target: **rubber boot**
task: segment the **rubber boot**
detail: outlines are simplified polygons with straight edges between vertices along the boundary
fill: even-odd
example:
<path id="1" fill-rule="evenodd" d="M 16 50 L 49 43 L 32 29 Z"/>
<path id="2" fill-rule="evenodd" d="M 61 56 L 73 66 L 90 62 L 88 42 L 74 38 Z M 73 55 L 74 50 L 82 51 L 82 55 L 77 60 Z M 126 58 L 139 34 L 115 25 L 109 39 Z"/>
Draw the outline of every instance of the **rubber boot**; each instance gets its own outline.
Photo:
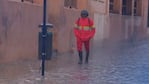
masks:
<path id="1" fill-rule="evenodd" d="M 79 51 L 79 60 L 78 64 L 82 64 L 83 57 L 82 56 L 82 51 Z"/>
<path id="2" fill-rule="evenodd" d="M 85 64 L 88 64 L 89 56 L 89 52 L 86 52 L 86 55 Z"/>

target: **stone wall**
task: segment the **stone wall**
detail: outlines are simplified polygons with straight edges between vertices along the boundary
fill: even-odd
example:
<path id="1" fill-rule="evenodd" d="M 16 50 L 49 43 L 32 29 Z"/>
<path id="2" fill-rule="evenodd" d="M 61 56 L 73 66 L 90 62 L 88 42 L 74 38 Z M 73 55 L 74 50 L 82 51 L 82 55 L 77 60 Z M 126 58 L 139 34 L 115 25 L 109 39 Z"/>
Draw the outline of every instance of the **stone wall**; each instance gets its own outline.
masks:
<path id="1" fill-rule="evenodd" d="M 125 16 L 114 14 L 110 14 L 109 19 L 109 32 L 110 30 L 109 34 L 109 38 L 112 42 L 113 39 L 113 41 L 117 41 L 131 39 L 133 36 L 133 38 L 137 38 L 139 39 L 143 34 L 142 21 L 142 17 L 140 16 L 135 16 L 133 17 L 129 16 Z"/>
<path id="2" fill-rule="evenodd" d="M 10 61 L 18 60 L 31 59 L 37 59 L 38 53 L 38 34 L 39 30 L 38 26 L 42 21 L 42 7 L 27 3 L 16 2 L 14 1 L 0 0 L 0 62 L 5 61 L 3 62 Z"/>

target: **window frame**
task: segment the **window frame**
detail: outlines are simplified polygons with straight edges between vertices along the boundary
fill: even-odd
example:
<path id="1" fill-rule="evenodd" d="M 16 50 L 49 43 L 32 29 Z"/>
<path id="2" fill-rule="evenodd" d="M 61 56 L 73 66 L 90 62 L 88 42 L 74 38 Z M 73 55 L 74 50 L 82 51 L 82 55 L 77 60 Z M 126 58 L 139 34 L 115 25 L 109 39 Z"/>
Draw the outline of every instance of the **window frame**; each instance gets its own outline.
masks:
<path id="1" fill-rule="evenodd" d="M 122 0 L 122 3 L 121 1 L 117 2 L 117 0 L 109 0 L 109 13 L 118 14 L 126 15 L 131 16 L 133 11 L 134 16 L 142 16 L 141 12 L 142 10 L 142 4 L 141 0 L 135 0 L 134 5 L 133 9 L 134 8 L 132 12 L 132 1 L 133 0 Z M 121 6 L 121 8 L 117 8 L 120 6 Z"/>

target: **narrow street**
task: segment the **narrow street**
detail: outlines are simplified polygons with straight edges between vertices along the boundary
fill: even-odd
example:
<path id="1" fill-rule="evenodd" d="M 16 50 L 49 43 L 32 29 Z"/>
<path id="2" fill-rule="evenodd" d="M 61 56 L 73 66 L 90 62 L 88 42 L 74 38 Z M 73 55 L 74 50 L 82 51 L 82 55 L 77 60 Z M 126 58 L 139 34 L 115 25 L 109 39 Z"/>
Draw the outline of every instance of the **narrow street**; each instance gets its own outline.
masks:
<path id="1" fill-rule="evenodd" d="M 0 84 L 149 84 L 149 24 L 149 0 L 0 0 Z M 73 32 L 74 24 L 77 19 L 80 20 L 80 16 L 81 10 L 85 9 L 90 13 L 85 16 L 90 18 L 94 21 L 92 23 L 88 18 L 88 24 L 86 24 L 87 19 L 84 24 L 80 25 L 79 21 L 76 22 L 77 29 L 89 30 L 95 26 L 96 32 L 93 40 L 91 40 L 91 50 L 90 54 L 89 63 L 85 65 L 84 60 L 82 65 L 78 65 L 78 53 L 74 47 L 74 36 Z M 42 62 L 38 58 L 38 49 L 41 43 L 43 53 L 40 53 L 44 56 L 48 54 L 44 52 L 45 50 L 46 43 L 53 43 L 46 49 L 49 49 L 49 52 L 52 45 L 54 52 L 51 60 L 46 61 L 45 66 L 45 77 L 41 76 L 41 66 Z M 46 29 L 49 27 L 49 23 L 53 25 L 53 29 Z M 61 53 L 54 53 L 57 52 L 65 52 L 69 50 L 73 52 Z M 51 37 L 45 32 L 52 32 Z M 83 52 L 83 59 L 85 59 L 85 52 Z M 40 40 L 39 31 L 42 35 Z M 148 38 L 143 40 L 138 40 L 138 39 Z M 117 42 L 123 40 L 125 39 L 125 41 Z M 38 25 L 43 24 L 41 27 Z M 131 41 L 126 40 L 127 39 Z"/>
<path id="2" fill-rule="evenodd" d="M 52 60 L 46 62 L 46 69 L 45 78 L 41 77 L 40 66 L 40 61 L 38 60 L 31 61 L 27 60 L 13 63 L 1 64 L 0 65 L 0 84 L 148 84 L 149 82 L 149 71 L 148 73 L 149 67 L 149 55 L 148 57 L 149 45 L 147 39 L 146 41 L 138 42 L 132 45 L 132 43 L 127 43 L 112 45 L 111 44 L 107 45 L 97 46 L 99 45 L 95 44 L 91 54 L 90 60 L 88 66 L 87 64 L 79 65 L 77 64 L 78 60 L 77 53 L 72 54 L 72 53 L 63 54 L 55 56 L 53 56 Z"/>

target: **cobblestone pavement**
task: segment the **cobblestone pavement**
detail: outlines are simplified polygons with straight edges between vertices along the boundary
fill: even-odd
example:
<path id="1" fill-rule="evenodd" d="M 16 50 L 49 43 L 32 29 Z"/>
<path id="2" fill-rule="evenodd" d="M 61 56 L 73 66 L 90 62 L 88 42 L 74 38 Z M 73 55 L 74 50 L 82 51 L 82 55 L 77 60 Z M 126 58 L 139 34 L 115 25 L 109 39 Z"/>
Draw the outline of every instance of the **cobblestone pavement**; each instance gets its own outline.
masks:
<path id="1" fill-rule="evenodd" d="M 27 60 L 14 63 L 0 64 L 0 84 L 149 84 L 149 41 L 146 41 L 134 44 L 130 43 L 118 45 L 106 45 L 100 46 L 94 45 L 94 47 L 92 51 L 90 59 L 89 64 L 78 65 L 77 62 L 78 60 L 77 53 L 72 54 L 72 53 L 63 54 L 59 55 L 53 57 L 52 60 L 46 62 L 46 70 L 45 77 L 42 77 L 40 71 L 40 62 L 39 60 L 35 60 L 31 61 Z"/>

